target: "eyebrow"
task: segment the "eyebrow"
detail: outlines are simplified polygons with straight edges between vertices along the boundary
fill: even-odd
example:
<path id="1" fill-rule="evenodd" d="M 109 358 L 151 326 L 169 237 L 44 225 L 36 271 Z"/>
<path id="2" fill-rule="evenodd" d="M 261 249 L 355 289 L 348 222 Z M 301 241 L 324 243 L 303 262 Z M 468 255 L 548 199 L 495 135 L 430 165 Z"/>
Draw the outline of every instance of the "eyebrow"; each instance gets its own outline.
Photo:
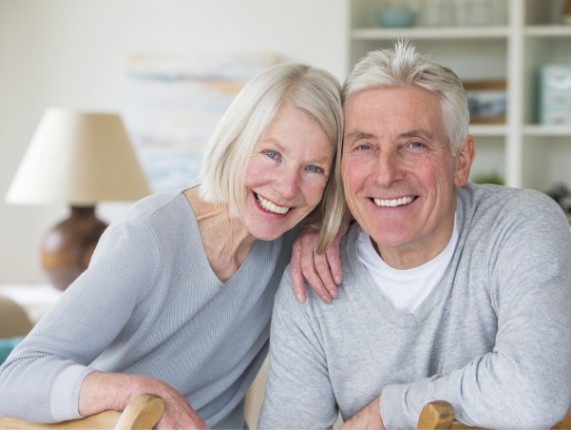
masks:
<path id="1" fill-rule="evenodd" d="M 421 137 L 429 139 L 433 139 L 435 135 L 425 130 L 419 129 L 415 129 L 400 134 L 399 136 L 400 138 Z M 351 138 L 355 139 L 359 139 L 363 138 L 365 139 L 370 138 L 374 138 L 373 134 L 361 131 L 354 131 L 344 136 L 344 139 Z"/>
<path id="2" fill-rule="evenodd" d="M 344 139 L 351 138 L 361 139 L 362 138 L 370 138 L 374 137 L 373 134 L 360 131 L 355 131 L 348 134 L 344 135 Z"/>
<path id="3" fill-rule="evenodd" d="M 431 133 L 425 130 L 420 129 L 418 130 L 412 130 L 401 134 L 399 137 L 407 138 L 414 137 L 421 137 L 429 139 L 433 139 L 434 135 Z"/>

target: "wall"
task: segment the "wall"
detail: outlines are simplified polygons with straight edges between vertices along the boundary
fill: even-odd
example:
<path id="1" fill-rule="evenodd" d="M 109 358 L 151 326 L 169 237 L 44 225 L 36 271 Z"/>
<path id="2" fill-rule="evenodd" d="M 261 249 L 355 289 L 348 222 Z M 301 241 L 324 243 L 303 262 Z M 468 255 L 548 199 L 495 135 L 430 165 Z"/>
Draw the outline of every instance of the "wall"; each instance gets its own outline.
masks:
<path id="1" fill-rule="evenodd" d="M 126 60 L 134 53 L 276 52 L 287 60 L 303 62 L 328 69 L 341 80 L 345 77 L 347 16 L 346 0 L 0 0 L 0 284 L 41 282 L 43 278 L 38 265 L 38 246 L 43 233 L 67 212 L 65 206 L 12 206 L 4 203 L 3 198 L 43 112 L 47 107 L 56 106 L 89 110 L 118 110 L 125 85 Z M 108 220 L 112 220 L 126 206 L 106 204 L 99 213 Z"/>

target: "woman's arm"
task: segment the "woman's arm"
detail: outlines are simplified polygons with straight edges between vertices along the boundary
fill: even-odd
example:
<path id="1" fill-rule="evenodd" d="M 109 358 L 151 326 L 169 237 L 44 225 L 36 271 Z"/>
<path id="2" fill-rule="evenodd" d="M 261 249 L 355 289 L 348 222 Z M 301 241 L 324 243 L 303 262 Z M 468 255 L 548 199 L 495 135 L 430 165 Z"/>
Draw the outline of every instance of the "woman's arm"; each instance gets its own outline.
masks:
<path id="1" fill-rule="evenodd" d="M 89 267 L 66 291 L 53 308 L 42 319 L 12 353 L 0 370 L 0 413 L 37 422 L 54 422 L 79 418 L 78 397 L 82 382 L 94 369 L 90 364 L 105 351 L 134 316 L 137 306 L 147 293 L 146 287 L 152 284 L 156 263 L 156 246 L 152 237 L 145 228 L 135 229 L 111 226 L 103 235 Z M 145 252 L 133 252 L 133 250 L 145 250 Z"/>

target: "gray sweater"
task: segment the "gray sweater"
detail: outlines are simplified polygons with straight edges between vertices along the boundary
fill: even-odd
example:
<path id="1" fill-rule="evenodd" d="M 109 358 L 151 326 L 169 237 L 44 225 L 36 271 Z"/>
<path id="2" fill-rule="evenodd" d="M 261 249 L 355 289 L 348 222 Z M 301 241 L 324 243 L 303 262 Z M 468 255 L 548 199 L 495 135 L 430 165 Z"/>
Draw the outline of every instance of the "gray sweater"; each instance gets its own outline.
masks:
<path id="1" fill-rule="evenodd" d="M 542 193 L 489 186 L 467 186 L 459 190 L 457 212 L 459 239 L 451 261 L 443 277 L 413 314 L 398 313 L 384 297 L 356 255 L 356 241 L 360 231 L 358 225 L 353 225 L 342 245 L 343 283 L 333 304 L 326 305 L 309 290 L 307 304 L 299 305 L 292 296 L 289 276 L 286 270 L 276 297 L 271 331 L 269 379 L 261 419 L 261 428 L 315 429 L 332 427 L 339 410 L 345 420 L 380 395 L 380 411 L 386 428 L 415 428 L 421 408 L 429 401 L 443 399 L 453 404 L 458 419 L 471 426 L 531 428 L 548 427 L 563 417 L 571 402 L 571 237 L 568 223 L 559 207 Z"/>
<path id="2" fill-rule="evenodd" d="M 189 403 L 212 428 L 244 428 L 243 398 L 266 355 L 273 298 L 282 273 L 289 261 L 294 231 L 272 242 L 257 241 L 236 274 L 226 283 L 221 283 L 211 270 L 202 246 L 194 214 L 182 193 L 168 193 L 149 197 L 137 203 L 123 221 L 111 224 L 101 239 L 88 270 L 69 288 L 51 312 L 46 315 L 0 369 L 0 414 L 47 422 L 78 418 L 78 393 L 84 377 L 94 369 L 153 376 L 171 385 L 186 397 Z"/>

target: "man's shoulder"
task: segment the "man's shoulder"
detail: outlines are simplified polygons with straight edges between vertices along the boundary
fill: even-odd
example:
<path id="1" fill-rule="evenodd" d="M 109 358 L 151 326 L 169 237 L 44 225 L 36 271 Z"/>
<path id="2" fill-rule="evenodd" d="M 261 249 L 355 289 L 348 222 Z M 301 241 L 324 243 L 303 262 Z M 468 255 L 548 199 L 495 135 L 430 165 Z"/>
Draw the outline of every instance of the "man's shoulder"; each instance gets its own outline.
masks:
<path id="1" fill-rule="evenodd" d="M 544 193 L 535 190 L 494 185 L 485 185 L 469 184 L 458 190 L 460 206 L 465 209 L 465 213 L 478 217 L 489 216 L 497 220 L 511 216 L 519 216 L 525 218 L 529 217 L 532 218 L 538 214 L 542 213 L 551 215 L 555 213 L 561 215 L 561 209 L 555 201 Z"/>
<path id="2" fill-rule="evenodd" d="M 275 303 L 274 307 L 285 310 L 289 312 L 298 309 L 303 312 L 307 308 L 313 308 L 316 306 L 320 306 L 321 300 L 307 282 L 305 284 L 307 298 L 303 304 L 298 302 L 293 292 L 290 271 L 290 265 L 288 264 L 283 273 L 275 298 Z"/>
<path id="3" fill-rule="evenodd" d="M 481 248 L 489 247 L 499 250 L 522 250 L 537 251 L 546 247 L 564 249 L 569 241 L 569 224 L 565 215 L 559 205 L 551 198 L 545 194 L 534 190 L 513 188 L 489 185 L 471 185 L 463 188 L 459 191 L 459 199 L 458 218 L 462 242 L 469 246 Z"/>
<path id="4" fill-rule="evenodd" d="M 508 202 L 523 205 L 535 204 L 539 203 L 551 205 L 555 201 L 544 193 L 533 189 L 517 188 L 492 184 L 476 184 L 470 183 L 459 189 L 459 197 L 465 200 L 470 199 L 480 203 L 485 201 L 498 202 Z"/>
<path id="5" fill-rule="evenodd" d="M 346 306 L 348 301 L 352 300 L 354 297 L 347 297 L 344 290 L 345 286 L 345 282 L 338 286 L 338 297 L 330 303 L 326 303 L 316 294 L 311 286 L 306 281 L 305 286 L 307 299 L 304 303 L 299 303 L 295 297 L 293 291 L 290 273 L 290 266 L 288 265 L 284 271 L 275 298 L 274 310 L 278 310 L 288 313 L 298 313 L 303 314 L 310 319 L 314 318 L 321 319 L 324 315 L 332 313 L 334 314 L 338 312 Z M 344 280 L 346 277 L 346 269 L 344 266 Z"/>

